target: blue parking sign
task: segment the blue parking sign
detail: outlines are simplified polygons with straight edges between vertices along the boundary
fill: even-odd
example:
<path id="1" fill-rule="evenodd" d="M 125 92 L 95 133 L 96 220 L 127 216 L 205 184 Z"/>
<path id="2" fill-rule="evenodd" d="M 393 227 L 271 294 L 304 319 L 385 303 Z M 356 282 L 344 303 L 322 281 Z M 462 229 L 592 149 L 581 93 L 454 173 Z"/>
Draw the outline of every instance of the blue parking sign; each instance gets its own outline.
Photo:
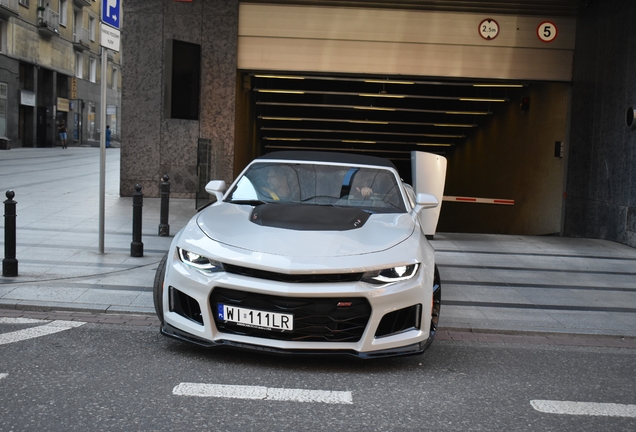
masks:
<path id="1" fill-rule="evenodd" d="M 120 29 L 120 23 L 121 19 L 120 15 L 121 9 L 121 0 L 102 0 L 102 22 L 116 29 Z"/>

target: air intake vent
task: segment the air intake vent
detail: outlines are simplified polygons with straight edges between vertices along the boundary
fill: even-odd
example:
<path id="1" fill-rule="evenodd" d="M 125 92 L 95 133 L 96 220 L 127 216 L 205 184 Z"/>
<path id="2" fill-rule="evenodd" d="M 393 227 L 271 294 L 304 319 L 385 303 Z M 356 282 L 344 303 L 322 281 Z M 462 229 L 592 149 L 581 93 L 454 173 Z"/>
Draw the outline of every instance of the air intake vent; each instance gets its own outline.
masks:
<path id="1" fill-rule="evenodd" d="M 421 304 L 413 306 L 395 311 L 385 315 L 382 319 L 377 329 L 375 337 L 378 338 L 388 336 L 413 329 L 419 329 L 421 320 Z"/>
<path id="2" fill-rule="evenodd" d="M 203 325 L 203 321 L 200 306 L 196 300 L 171 286 L 170 285 L 169 290 L 170 311 L 176 313 L 197 323 Z"/>

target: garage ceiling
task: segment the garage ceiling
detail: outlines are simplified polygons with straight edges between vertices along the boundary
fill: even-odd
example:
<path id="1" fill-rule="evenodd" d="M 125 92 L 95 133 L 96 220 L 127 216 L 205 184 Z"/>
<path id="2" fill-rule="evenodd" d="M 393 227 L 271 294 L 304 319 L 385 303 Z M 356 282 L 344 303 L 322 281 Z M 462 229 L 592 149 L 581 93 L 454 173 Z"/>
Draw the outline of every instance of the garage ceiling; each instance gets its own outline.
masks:
<path id="1" fill-rule="evenodd" d="M 444 154 L 461 145 L 487 123 L 496 105 L 518 103 L 519 87 L 528 86 L 526 79 L 545 80 L 545 76 L 569 76 L 568 56 L 572 49 L 575 17 L 579 6 L 578 0 L 466 0 L 328 1 L 298 0 L 256 1 L 242 4 L 239 37 L 240 66 L 245 74 L 244 88 L 252 93 L 258 136 L 263 152 L 281 149 L 320 149 L 374 154 L 396 160 L 409 160 L 413 150 Z M 342 7 L 402 9 L 457 13 L 457 24 L 450 28 L 452 43 L 437 40 L 435 36 L 419 30 L 422 26 L 438 29 L 441 15 L 419 14 L 408 20 L 397 12 L 385 21 L 372 13 L 364 14 L 364 24 L 353 14 L 343 11 Z M 508 31 L 498 40 L 499 44 L 488 47 L 474 34 L 472 18 L 463 13 L 505 14 L 514 18 L 500 21 Z M 560 40 L 549 46 L 537 41 L 535 33 L 537 18 L 530 15 L 569 17 L 561 21 Z M 399 65 L 413 66 L 422 76 L 413 76 L 413 70 L 394 70 L 387 65 L 391 60 L 376 54 L 389 45 L 402 57 L 391 59 Z M 441 78 L 439 64 L 452 69 L 454 74 Z M 398 31 L 388 23 L 405 21 L 405 28 Z M 306 13 L 293 5 L 312 6 Z M 493 67 L 484 73 L 479 67 Z M 369 34 L 369 26 L 378 30 Z M 512 92 L 517 95 L 514 100 L 509 99 Z M 465 74 L 474 78 L 457 78 Z M 289 5 L 284 8 L 269 5 Z M 499 77 L 488 80 L 485 76 Z"/>
<path id="2" fill-rule="evenodd" d="M 248 3 L 326 6 L 337 7 L 351 7 L 380 8 L 458 12 L 489 13 L 535 15 L 567 16 L 572 17 L 576 16 L 579 8 L 586 5 L 591 0 L 390 0 L 377 0 L 359 1 L 345 0 L 341 1 L 331 0 L 252 0 Z"/>
<path id="3" fill-rule="evenodd" d="M 360 77 L 328 75 L 282 74 L 267 72 L 250 74 L 250 85 L 252 91 L 259 136 L 264 151 L 301 148 L 356 152 L 377 155 L 396 160 L 409 160 L 412 149 L 441 154 L 448 152 L 452 147 L 460 145 L 491 116 L 494 104 L 520 103 L 509 99 L 508 94 L 512 88 L 518 88 L 527 85 L 520 82 L 438 80 L 379 77 Z"/>

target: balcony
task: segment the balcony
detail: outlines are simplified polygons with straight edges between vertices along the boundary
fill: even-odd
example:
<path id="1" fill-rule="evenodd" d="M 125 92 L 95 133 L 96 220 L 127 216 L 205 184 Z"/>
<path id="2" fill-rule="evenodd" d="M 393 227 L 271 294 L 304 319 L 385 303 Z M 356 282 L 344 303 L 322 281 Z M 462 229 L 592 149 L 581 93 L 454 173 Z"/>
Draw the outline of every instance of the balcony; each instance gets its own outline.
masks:
<path id="1" fill-rule="evenodd" d="M 75 48 L 81 50 L 85 50 L 90 49 L 90 38 L 89 40 L 90 33 L 88 29 L 84 28 L 75 28 L 73 36 L 73 44 Z"/>
<path id="2" fill-rule="evenodd" d="M 73 0 L 73 4 L 78 7 L 81 8 L 85 6 L 87 7 L 91 6 L 91 3 L 93 3 L 89 0 Z"/>
<path id="3" fill-rule="evenodd" d="M 19 12 L 18 0 L 0 0 L 0 18 L 9 19 L 7 18 L 18 16 Z"/>
<path id="4" fill-rule="evenodd" d="M 59 14 L 48 7 L 45 7 L 43 11 L 41 10 L 38 11 L 39 15 L 38 20 L 38 30 L 41 34 L 46 36 L 59 35 Z"/>

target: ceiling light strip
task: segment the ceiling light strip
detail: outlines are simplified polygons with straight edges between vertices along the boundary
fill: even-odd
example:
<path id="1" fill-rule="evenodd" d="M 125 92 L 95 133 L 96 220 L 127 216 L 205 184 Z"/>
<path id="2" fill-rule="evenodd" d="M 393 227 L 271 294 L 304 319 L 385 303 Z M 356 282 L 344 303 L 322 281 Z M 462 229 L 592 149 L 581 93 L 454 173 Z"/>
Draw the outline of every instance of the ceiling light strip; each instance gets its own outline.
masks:
<path id="1" fill-rule="evenodd" d="M 303 150 L 333 150 L 351 152 L 358 152 L 381 153 L 408 154 L 410 154 L 410 150 L 394 150 L 372 149 L 343 148 L 323 147 L 316 147 L 294 146 L 288 146 L 266 145 L 265 148 L 272 149 L 280 149 Z M 406 160 L 411 160 L 409 159 L 403 159 Z"/>
<path id="2" fill-rule="evenodd" d="M 350 143 L 369 144 L 392 145 L 406 145 L 410 146 L 427 145 L 435 145 L 439 146 L 444 144 L 438 143 L 424 143 L 410 142 L 388 141 L 384 141 L 346 140 L 341 139 L 319 138 L 292 138 L 270 137 L 263 137 L 262 139 L 265 141 L 286 141 L 309 142 L 343 142 Z M 447 146 L 454 146 L 456 145 L 450 142 Z"/>
<path id="3" fill-rule="evenodd" d="M 266 131 L 278 131 L 297 132 L 320 133 L 334 133 L 357 134 L 382 135 L 412 136 L 416 136 L 433 138 L 465 138 L 465 135 L 437 134 L 415 133 L 391 132 L 370 131 L 350 130 L 340 130 L 318 129 L 283 128 L 278 128 L 262 127 L 259 129 Z"/>
<path id="4" fill-rule="evenodd" d="M 472 82 L 438 81 L 401 80 L 385 79 L 356 78 L 340 77 L 316 76 L 293 75 L 295 76 L 283 75 L 255 74 L 254 78 L 283 79 L 310 80 L 354 82 L 360 82 L 382 84 L 415 85 L 456 86 L 484 87 L 503 88 L 511 88 L 528 87 L 527 83 L 509 83 L 503 82 L 499 83 L 493 82 L 488 83 Z"/>
<path id="5" fill-rule="evenodd" d="M 346 119 L 315 118 L 292 117 L 257 116 L 259 119 L 277 121 L 303 121 L 326 122 L 346 123 L 363 124 L 375 124 L 398 125 L 428 126 L 443 127 L 459 127 L 468 128 L 477 127 L 477 124 L 445 124 L 425 122 L 411 122 L 389 121 L 362 120 Z"/>
<path id="6" fill-rule="evenodd" d="M 490 111 L 459 111 L 437 110 L 414 109 L 400 108 L 392 108 L 368 106 L 341 105 L 329 104 L 315 104 L 293 103 L 267 102 L 257 101 L 256 105 L 278 106 L 301 107 L 328 108 L 350 109 L 361 110 L 376 110 L 383 111 L 406 112 L 433 113 L 443 114 L 466 115 L 489 115 L 493 113 Z"/>
<path id="7" fill-rule="evenodd" d="M 382 98 L 405 99 L 447 100 L 452 100 L 470 102 L 491 102 L 495 103 L 500 102 L 506 102 L 510 99 L 502 98 L 483 98 L 471 97 L 449 96 L 412 95 L 408 94 L 369 93 L 344 92 L 324 91 L 300 90 L 268 89 L 253 88 L 255 92 L 264 93 L 289 94 L 301 94 L 324 95 L 347 96 L 369 97 Z"/>

